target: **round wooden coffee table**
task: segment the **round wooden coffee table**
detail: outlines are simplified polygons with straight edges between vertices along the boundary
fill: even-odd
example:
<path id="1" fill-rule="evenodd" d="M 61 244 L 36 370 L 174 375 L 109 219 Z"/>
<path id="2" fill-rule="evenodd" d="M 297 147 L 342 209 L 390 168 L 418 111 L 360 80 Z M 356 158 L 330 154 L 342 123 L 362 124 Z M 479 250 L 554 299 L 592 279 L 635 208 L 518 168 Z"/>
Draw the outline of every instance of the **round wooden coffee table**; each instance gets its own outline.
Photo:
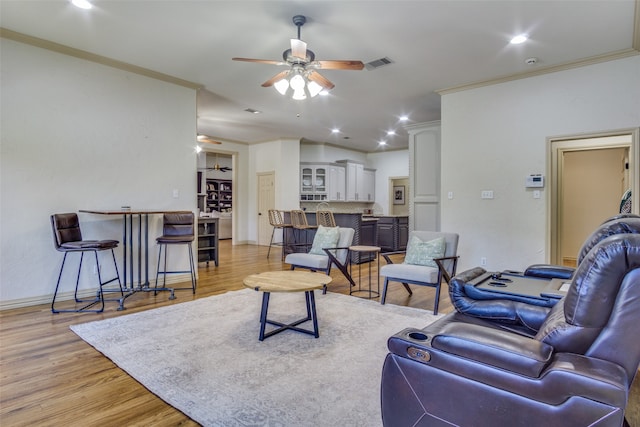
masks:
<path id="1" fill-rule="evenodd" d="M 262 308 L 261 308 L 259 341 L 263 341 L 264 339 L 288 329 L 307 334 L 314 335 L 315 339 L 319 337 L 318 324 L 315 305 L 314 290 L 323 288 L 332 281 L 331 277 L 323 273 L 290 270 L 286 271 L 274 271 L 255 274 L 245 277 L 243 281 L 245 287 L 263 292 Z M 287 324 L 267 319 L 267 315 L 270 292 L 305 292 L 307 316 L 292 323 Z M 313 330 L 302 329 L 297 326 L 309 320 L 313 321 Z M 266 333 L 265 334 L 266 323 L 268 323 L 279 327 Z"/>

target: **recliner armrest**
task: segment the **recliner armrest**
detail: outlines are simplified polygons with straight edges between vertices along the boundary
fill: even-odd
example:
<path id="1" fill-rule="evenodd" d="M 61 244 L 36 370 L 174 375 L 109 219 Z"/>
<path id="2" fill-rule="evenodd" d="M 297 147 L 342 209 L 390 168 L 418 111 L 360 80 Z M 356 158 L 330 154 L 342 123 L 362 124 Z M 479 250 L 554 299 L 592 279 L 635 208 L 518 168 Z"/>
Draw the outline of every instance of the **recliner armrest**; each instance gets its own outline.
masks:
<path id="1" fill-rule="evenodd" d="M 433 336 L 431 343 L 433 348 L 466 358 L 530 377 L 537 378 L 550 361 L 553 354 L 553 348 L 549 345 L 533 339 L 514 334 L 507 334 L 502 331 L 473 324 L 459 323 L 449 323 Z"/>
<path id="2" fill-rule="evenodd" d="M 525 270 L 524 275 L 526 276 L 544 278 L 553 279 L 555 278 L 569 280 L 567 279 L 571 279 L 575 271 L 575 268 L 556 265 L 546 264 L 535 264 L 530 266 Z"/>

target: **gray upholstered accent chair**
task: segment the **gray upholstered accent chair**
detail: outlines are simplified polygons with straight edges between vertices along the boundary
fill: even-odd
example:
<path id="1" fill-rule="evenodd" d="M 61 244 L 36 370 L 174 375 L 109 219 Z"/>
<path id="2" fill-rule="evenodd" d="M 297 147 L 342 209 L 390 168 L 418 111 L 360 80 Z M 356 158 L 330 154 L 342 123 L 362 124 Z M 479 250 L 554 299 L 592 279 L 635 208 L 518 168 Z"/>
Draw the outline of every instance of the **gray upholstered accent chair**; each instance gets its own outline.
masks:
<path id="1" fill-rule="evenodd" d="M 438 310 L 441 283 L 443 278 L 448 283 L 451 277 L 455 275 L 458 260 L 457 249 L 459 236 L 455 233 L 428 231 L 411 231 L 406 251 L 389 252 L 381 254 L 387 262 L 380 270 L 380 275 L 385 277 L 383 290 L 381 298 L 381 304 L 385 304 L 388 287 L 390 282 L 400 282 L 411 296 L 412 292 L 408 284 L 434 287 L 436 291 L 433 314 L 437 314 Z M 408 260 L 408 256 L 415 258 L 412 253 L 412 242 L 421 242 L 425 244 L 440 238 L 445 240 L 444 255 L 431 260 L 426 258 Z M 393 263 L 391 255 L 405 254 L 404 263 Z M 419 251 L 414 253 L 419 255 Z"/>
<path id="2" fill-rule="evenodd" d="M 344 275 L 346 267 L 348 254 L 348 249 L 352 244 L 355 232 L 354 228 L 339 227 L 339 238 L 334 248 L 322 248 L 325 254 L 296 252 L 288 254 L 285 259 L 285 263 L 290 264 L 293 271 L 296 268 L 302 268 L 311 270 L 324 272 L 329 276 L 332 266 L 336 265 Z M 323 291 L 326 292 L 326 285 Z M 346 274 L 345 277 L 350 277 Z"/>

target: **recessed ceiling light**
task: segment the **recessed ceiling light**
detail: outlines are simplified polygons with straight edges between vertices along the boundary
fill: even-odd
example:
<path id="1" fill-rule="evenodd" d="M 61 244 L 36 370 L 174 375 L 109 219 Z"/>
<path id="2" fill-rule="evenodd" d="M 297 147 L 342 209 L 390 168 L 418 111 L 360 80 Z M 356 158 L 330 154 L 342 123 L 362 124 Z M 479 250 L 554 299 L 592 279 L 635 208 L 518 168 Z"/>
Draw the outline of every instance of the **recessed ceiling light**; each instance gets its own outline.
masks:
<path id="1" fill-rule="evenodd" d="M 260 114 L 261 112 L 261 111 L 250 108 L 245 109 L 244 111 L 254 114 Z"/>
<path id="2" fill-rule="evenodd" d="M 86 9 L 90 9 L 93 7 L 91 3 L 87 0 L 71 0 L 72 4 L 77 7 L 79 8 Z"/>
<path id="3" fill-rule="evenodd" d="M 399 120 L 402 121 L 408 121 L 409 118 L 407 117 L 409 116 L 403 115 L 399 117 Z"/>
<path id="4" fill-rule="evenodd" d="M 386 141 L 380 141 L 379 140 L 378 145 L 383 146 L 387 145 Z"/>
<path id="5" fill-rule="evenodd" d="M 512 38 L 510 41 L 511 44 L 519 44 L 523 43 L 528 40 L 528 35 L 526 34 L 521 34 Z"/>
<path id="6" fill-rule="evenodd" d="M 392 136 L 396 134 L 397 133 L 393 130 L 388 130 L 387 133 L 388 136 Z"/>
<path id="7" fill-rule="evenodd" d="M 336 128 L 333 128 L 331 131 L 331 133 L 335 134 L 340 133 L 340 129 Z"/>

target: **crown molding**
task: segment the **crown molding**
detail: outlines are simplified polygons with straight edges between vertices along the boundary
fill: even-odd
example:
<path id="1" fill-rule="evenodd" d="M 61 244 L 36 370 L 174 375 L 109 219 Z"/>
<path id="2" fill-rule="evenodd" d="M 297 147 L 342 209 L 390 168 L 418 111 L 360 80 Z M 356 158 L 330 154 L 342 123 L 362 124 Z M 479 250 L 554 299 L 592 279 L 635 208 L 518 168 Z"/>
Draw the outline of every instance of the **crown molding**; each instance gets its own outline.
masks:
<path id="1" fill-rule="evenodd" d="M 202 88 L 202 84 L 192 82 L 145 68 L 106 57 L 46 40 L 10 30 L 0 27 L 0 37 L 56 52 L 66 55 L 78 58 L 141 75 L 166 82 L 196 90 Z"/>
<path id="2" fill-rule="evenodd" d="M 580 60 L 534 70 L 505 76 L 487 80 L 475 82 L 436 91 L 439 95 L 445 95 L 453 93 L 492 85 L 533 77 L 586 66 L 625 58 L 640 55 L 640 51 L 632 48 L 596 56 Z"/>
<path id="3" fill-rule="evenodd" d="M 509 75 L 487 80 L 474 82 L 449 88 L 446 88 L 436 91 L 439 95 L 444 95 L 453 93 L 507 82 L 547 74 L 595 64 L 640 55 L 640 0 L 635 0 L 634 15 L 634 23 L 633 34 L 631 42 L 631 48 L 587 58 L 558 65 L 541 68 L 535 70 Z"/>

